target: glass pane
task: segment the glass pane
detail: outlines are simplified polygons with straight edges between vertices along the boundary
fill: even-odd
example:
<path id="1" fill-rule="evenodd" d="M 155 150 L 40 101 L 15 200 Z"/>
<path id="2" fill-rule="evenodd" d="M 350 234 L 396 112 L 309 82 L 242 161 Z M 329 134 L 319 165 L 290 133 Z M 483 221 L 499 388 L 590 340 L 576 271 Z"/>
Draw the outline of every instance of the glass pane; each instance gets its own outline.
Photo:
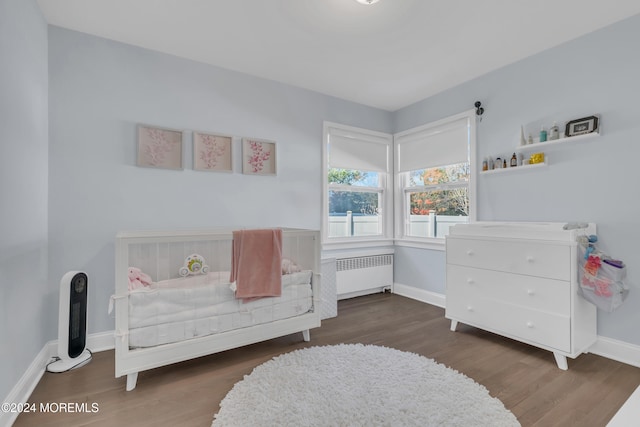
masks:
<path id="1" fill-rule="evenodd" d="M 406 235 L 414 237 L 438 237 L 442 238 L 448 234 L 449 227 L 458 223 L 468 223 L 469 207 L 468 188 L 455 188 L 457 189 L 417 192 L 408 192 L 406 198 L 406 202 L 408 206 L 409 216 L 406 226 Z"/>
<path id="2" fill-rule="evenodd" d="M 426 186 L 452 182 L 469 181 L 469 176 L 470 172 L 469 163 L 462 163 L 448 166 L 429 169 L 414 170 L 409 172 L 409 182 L 408 186 Z"/>
<path id="3" fill-rule="evenodd" d="M 345 169 L 329 168 L 328 179 L 328 183 L 347 185 L 355 186 L 378 187 L 380 181 L 378 172 L 365 171 Z"/>
<path id="4" fill-rule="evenodd" d="M 380 211 L 380 193 L 373 192 L 329 191 L 329 237 L 369 236 L 382 234 L 382 215 Z"/>

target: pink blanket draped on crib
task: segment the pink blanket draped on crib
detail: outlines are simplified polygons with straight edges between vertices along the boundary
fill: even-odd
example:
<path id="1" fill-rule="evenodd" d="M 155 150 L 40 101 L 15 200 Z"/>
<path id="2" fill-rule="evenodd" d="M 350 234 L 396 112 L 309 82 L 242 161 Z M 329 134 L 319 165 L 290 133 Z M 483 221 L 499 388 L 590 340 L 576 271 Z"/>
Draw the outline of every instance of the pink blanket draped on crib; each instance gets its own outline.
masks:
<path id="1" fill-rule="evenodd" d="M 257 230 L 241 230 L 233 231 L 232 254 L 231 282 L 236 282 L 236 298 L 246 301 L 263 297 L 282 296 L 282 272 L 281 268 L 282 252 L 282 229 L 259 229 Z"/>

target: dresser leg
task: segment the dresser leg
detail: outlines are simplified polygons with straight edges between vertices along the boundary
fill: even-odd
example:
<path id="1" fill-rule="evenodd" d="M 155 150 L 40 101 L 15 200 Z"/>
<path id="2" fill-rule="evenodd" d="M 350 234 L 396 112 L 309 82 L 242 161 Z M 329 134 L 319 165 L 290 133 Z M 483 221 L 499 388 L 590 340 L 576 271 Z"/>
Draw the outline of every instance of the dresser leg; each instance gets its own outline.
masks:
<path id="1" fill-rule="evenodd" d="M 564 356 L 558 353 L 554 352 L 554 357 L 556 362 L 559 369 L 564 370 L 568 370 L 568 365 L 566 356 Z"/>
<path id="2" fill-rule="evenodd" d="M 450 330 L 454 332 L 455 332 L 457 327 L 458 321 L 452 320 L 451 323 Z"/>

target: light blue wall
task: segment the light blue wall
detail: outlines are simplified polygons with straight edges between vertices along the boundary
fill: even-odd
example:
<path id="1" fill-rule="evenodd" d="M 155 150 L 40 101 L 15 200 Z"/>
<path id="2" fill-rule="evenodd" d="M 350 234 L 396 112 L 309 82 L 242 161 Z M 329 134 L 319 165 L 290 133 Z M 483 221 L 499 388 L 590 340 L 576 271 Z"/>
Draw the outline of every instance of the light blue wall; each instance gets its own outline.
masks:
<path id="1" fill-rule="evenodd" d="M 548 153 L 550 165 L 547 169 L 515 173 L 480 176 L 478 180 L 478 220 L 554 221 L 588 221 L 597 223 L 601 249 L 628 263 L 628 281 L 632 287 L 629 298 L 621 308 L 611 314 L 599 311 L 598 330 L 599 335 L 640 345 L 640 262 L 638 258 L 640 202 L 637 187 L 640 176 L 640 98 L 640 56 L 637 52 L 640 29 L 640 15 L 498 70 L 407 107 L 395 113 L 393 130 L 398 132 L 472 108 L 475 101 L 480 99 L 485 109 L 483 120 L 477 126 L 478 160 L 488 156 L 511 156 L 518 142 L 521 125 L 535 134 L 543 123 L 548 127 L 554 119 L 560 122 L 601 113 L 602 134 L 599 138 Z M 423 260 L 419 268 L 396 269 L 396 282 L 440 293 L 444 292 L 444 258 L 440 252 L 404 248 L 398 254 L 397 265 L 414 264 L 406 260 Z M 425 274 L 435 280 L 424 280 Z"/>
<path id="2" fill-rule="evenodd" d="M 47 176 L 48 172 L 47 101 L 47 26 L 35 0 L 0 0 L 0 204 L 0 355 L 0 397 L 6 396 L 50 337 L 47 333 L 48 326 L 57 315 L 57 306 L 49 306 L 50 288 L 47 275 Z"/>
<path id="3" fill-rule="evenodd" d="M 114 292 L 114 236 L 120 230 L 185 228 L 223 226 L 287 226 L 319 229 L 321 224 L 321 156 L 323 119 L 390 133 L 392 129 L 392 116 L 386 112 L 285 85 L 51 26 L 49 31 L 50 111 L 50 276 L 52 281 L 72 269 L 85 270 L 89 276 L 89 333 L 112 330 L 115 322 L 106 315 L 109 298 Z M 241 173 L 239 140 L 235 142 L 235 174 L 193 172 L 191 132 L 184 138 L 185 170 L 177 171 L 136 167 L 136 127 L 138 123 L 188 130 L 197 130 L 270 139 L 277 142 L 278 176 L 249 176 Z M 49 338 L 55 337 L 53 325 L 48 331 Z"/>

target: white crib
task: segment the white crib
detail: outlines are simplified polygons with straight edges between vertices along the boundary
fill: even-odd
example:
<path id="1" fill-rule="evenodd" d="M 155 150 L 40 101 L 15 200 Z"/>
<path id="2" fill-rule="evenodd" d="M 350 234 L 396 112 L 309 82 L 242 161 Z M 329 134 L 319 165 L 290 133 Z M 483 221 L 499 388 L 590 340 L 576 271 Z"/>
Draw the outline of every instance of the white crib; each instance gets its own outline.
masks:
<path id="1" fill-rule="evenodd" d="M 303 271 L 283 277 L 283 296 L 260 299 L 246 304 L 239 301 L 229 301 L 218 308 L 203 305 L 206 298 L 228 297 L 228 273 L 231 268 L 233 229 L 211 229 L 207 230 L 122 232 L 116 236 L 115 251 L 116 292 L 114 296 L 116 322 L 115 377 L 127 376 L 127 392 L 136 387 L 138 372 L 246 345 L 302 331 L 305 342 L 310 340 L 309 329 L 320 326 L 320 233 L 314 230 L 282 229 L 282 258 L 295 262 Z M 181 278 L 185 258 L 192 254 L 200 254 L 206 262 L 208 269 L 206 277 Z M 154 290 L 129 291 L 128 267 L 138 267 L 154 280 Z M 171 299 L 176 295 L 185 301 L 171 301 L 155 309 L 151 302 L 141 309 L 137 304 L 152 299 Z M 187 320 L 177 319 L 182 311 L 193 311 Z M 157 295 L 164 290 L 167 283 L 173 294 Z M 175 283 L 185 283 L 184 287 L 172 288 Z M 307 277 L 307 285 L 301 284 L 299 279 Z M 235 312 L 229 312 L 229 306 L 236 304 Z M 206 280 L 213 284 L 201 285 Z"/>

